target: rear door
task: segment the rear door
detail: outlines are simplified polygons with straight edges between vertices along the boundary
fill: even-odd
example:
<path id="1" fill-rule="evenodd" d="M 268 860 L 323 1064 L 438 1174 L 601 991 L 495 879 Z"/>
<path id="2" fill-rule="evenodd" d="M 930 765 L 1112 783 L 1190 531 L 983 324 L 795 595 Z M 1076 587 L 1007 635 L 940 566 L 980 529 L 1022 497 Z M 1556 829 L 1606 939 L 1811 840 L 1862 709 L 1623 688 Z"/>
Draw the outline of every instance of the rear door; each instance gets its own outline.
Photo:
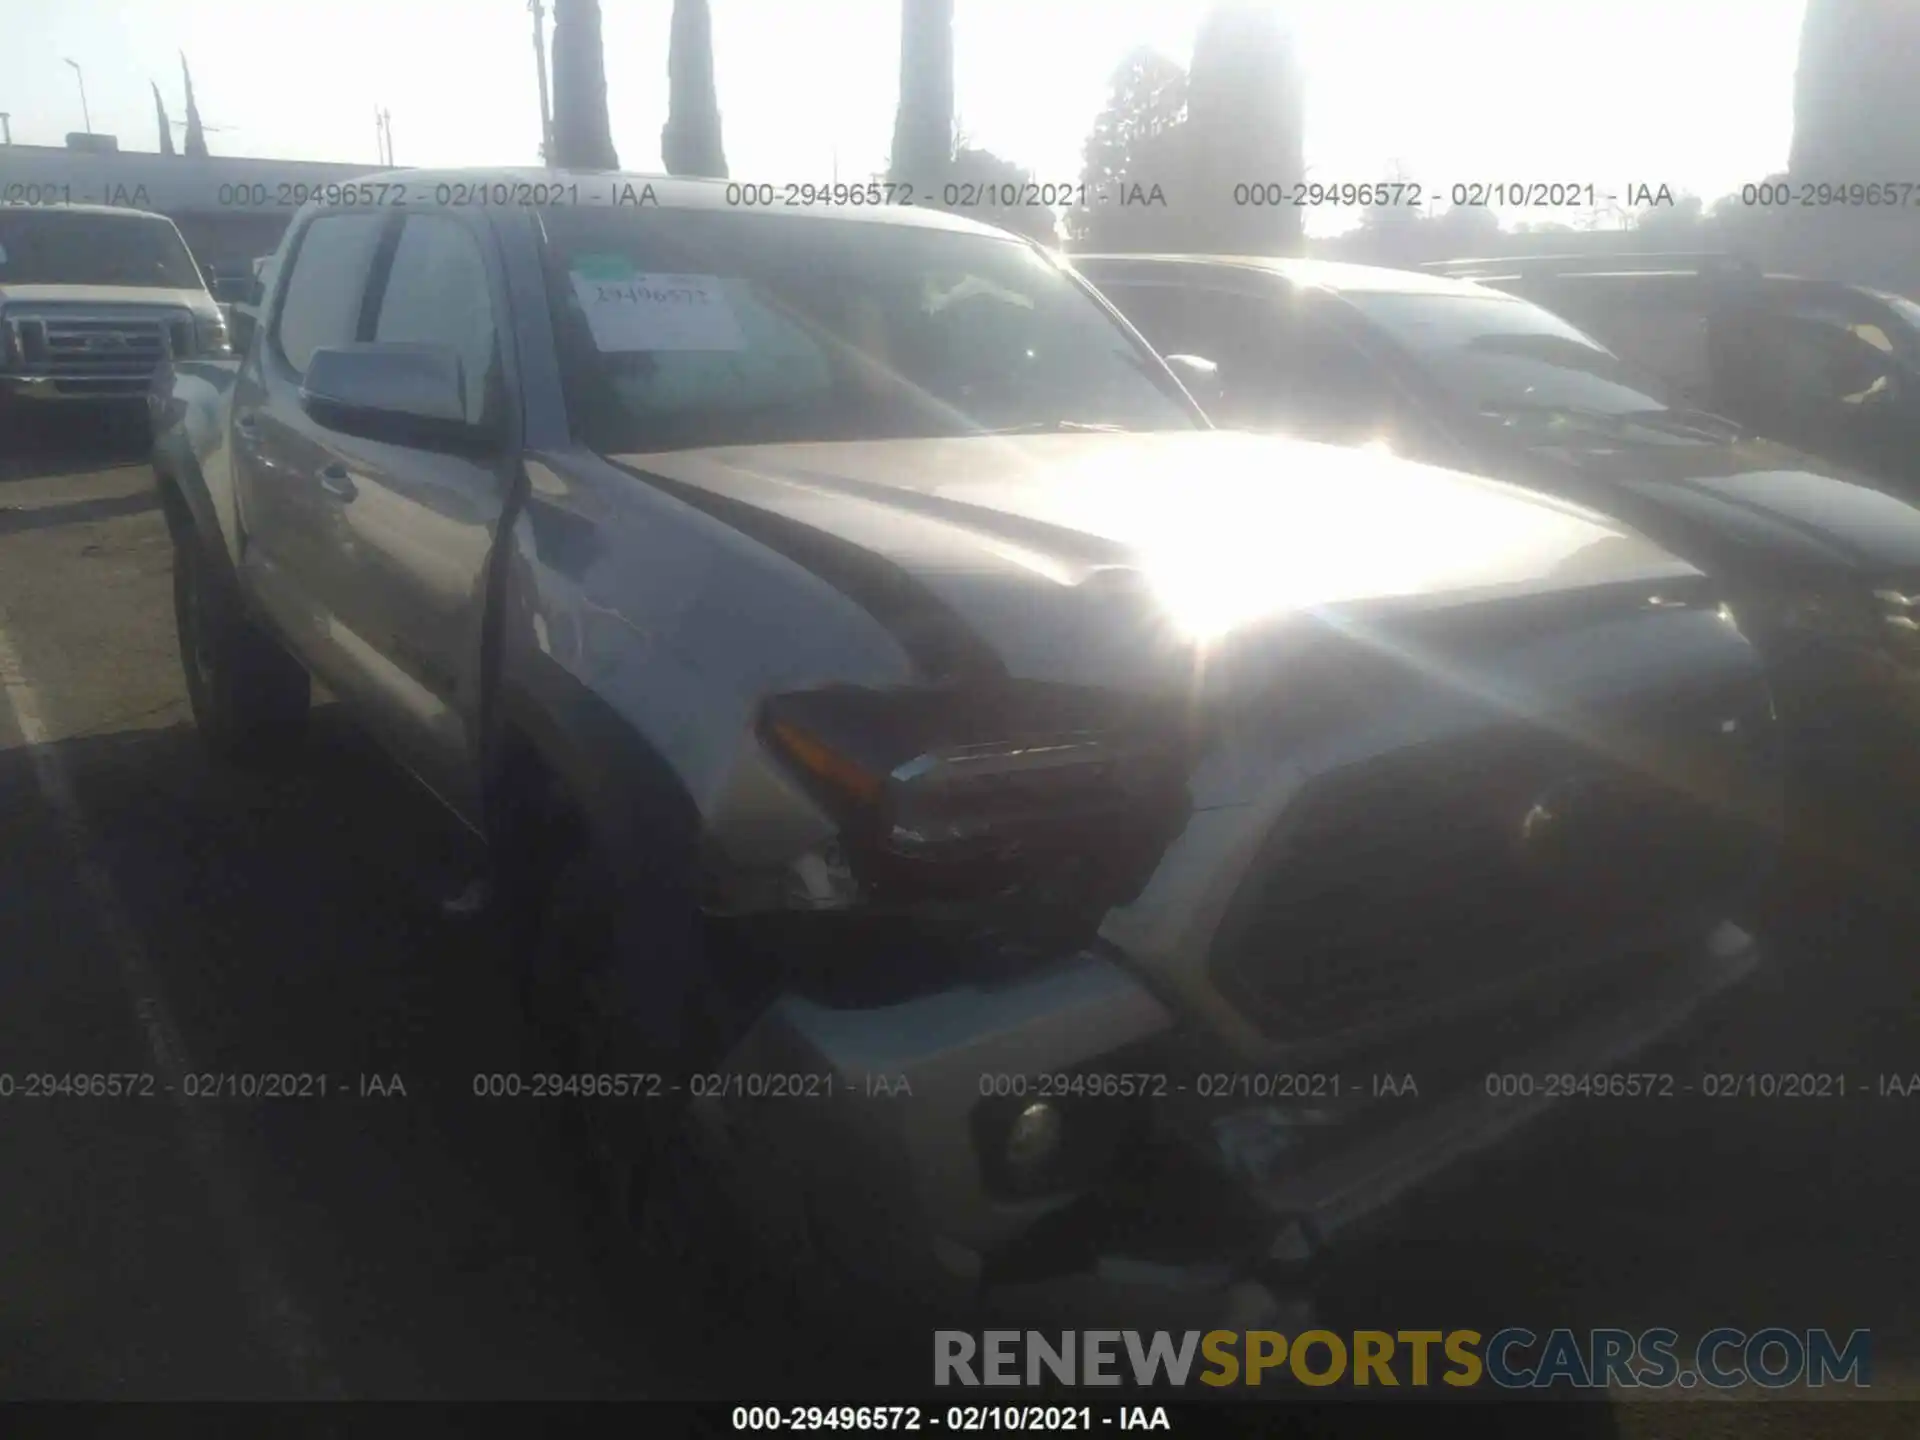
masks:
<path id="1" fill-rule="evenodd" d="M 299 655 L 332 685 L 342 674 L 337 619 L 320 593 L 320 573 L 337 517 L 322 487 L 324 472 L 342 462 L 341 439 L 315 424 L 300 406 L 299 387 L 313 350 L 348 343 L 358 337 L 367 284 L 387 226 L 387 216 L 369 212 L 325 214 L 313 218 L 296 238 L 285 283 L 275 300 L 268 331 L 251 347 L 236 382 L 232 408 L 232 454 L 243 543 L 241 562 L 249 589 Z"/>
<path id="2" fill-rule="evenodd" d="M 491 454 L 453 454 L 353 437 L 336 437 L 336 463 L 321 492 L 326 513 L 315 583 L 322 603 L 352 644 L 350 684 L 354 699 L 400 760 L 459 813 L 477 819 L 477 796 L 470 792 L 479 731 L 482 631 L 486 610 L 488 561 L 513 475 L 517 432 L 504 287 L 486 218 L 443 212 L 406 213 L 375 264 L 364 307 L 365 339 L 375 344 L 426 344 L 450 348 L 461 360 L 467 420 L 494 425 L 503 439 Z"/>

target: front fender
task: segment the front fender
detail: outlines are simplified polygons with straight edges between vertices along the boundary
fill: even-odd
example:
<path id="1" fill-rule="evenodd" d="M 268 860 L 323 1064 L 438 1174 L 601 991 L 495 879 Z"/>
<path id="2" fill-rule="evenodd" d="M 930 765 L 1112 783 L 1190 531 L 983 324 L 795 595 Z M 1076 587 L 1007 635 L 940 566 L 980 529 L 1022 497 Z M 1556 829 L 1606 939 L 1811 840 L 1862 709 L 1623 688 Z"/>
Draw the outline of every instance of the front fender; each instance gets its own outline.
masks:
<path id="1" fill-rule="evenodd" d="M 237 574 L 241 543 L 229 441 L 230 405 L 238 361 L 178 361 L 162 368 L 149 395 L 153 432 L 151 463 L 163 500 L 175 499 L 211 551 L 216 547 Z"/>

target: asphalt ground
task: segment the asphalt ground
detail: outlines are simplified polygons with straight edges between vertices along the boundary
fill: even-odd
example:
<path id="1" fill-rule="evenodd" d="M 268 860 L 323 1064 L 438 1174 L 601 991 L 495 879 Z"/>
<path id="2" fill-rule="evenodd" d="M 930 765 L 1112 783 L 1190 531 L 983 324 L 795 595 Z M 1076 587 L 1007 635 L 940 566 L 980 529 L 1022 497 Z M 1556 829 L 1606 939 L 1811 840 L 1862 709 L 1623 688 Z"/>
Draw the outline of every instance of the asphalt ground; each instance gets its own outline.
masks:
<path id="1" fill-rule="evenodd" d="M 855 1354 L 786 1315 L 777 1284 L 754 1291 L 662 1290 L 608 1263 L 589 1223 L 572 1154 L 542 1105 L 474 1097 L 474 1075 L 528 1068 L 530 1058 L 505 976 L 486 937 L 441 915 L 470 858 L 453 827 L 325 703 L 300 764 L 262 773 L 210 768 L 197 746 L 180 677 L 170 601 L 170 546 L 133 436 L 77 419 L 0 440 L 0 1074 L 14 1083 L 0 1110 L 0 1399 L 526 1399 L 771 1395 L 843 1384 L 850 1400 L 925 1370 L 922 1337 L 899 1336 L 899 1355 Z M 1340 1328 L 1670 1327 L 1692 1337 L 1716 1326 L 1871 1329 L 1875 1396 L 1906 1390 L 1920 1342 L 1920 1099 L 1881 1095 L 1883 1078 L 1920 1075 L 1920 925 L 1898 900 L 1842 890 L 1779 894 L 1767 973 L 1636 1067 L 1649 1072 L 1845 1075 L 1845 1098 L 1584 1099 L 1412 1202 L 1386 1234 L 1327 1272 Z M 1613 1434 L 1759 1433 L 1749 1406 L 1670 1406 L 1670 1393 L 1621 1407 Z M 261 1072 L 326 1076 L 324 1098 L 187 1100 L 188 1076 Z M 25 1098 L 30 1075 L 130 1075 L 141 1096 Z"/>

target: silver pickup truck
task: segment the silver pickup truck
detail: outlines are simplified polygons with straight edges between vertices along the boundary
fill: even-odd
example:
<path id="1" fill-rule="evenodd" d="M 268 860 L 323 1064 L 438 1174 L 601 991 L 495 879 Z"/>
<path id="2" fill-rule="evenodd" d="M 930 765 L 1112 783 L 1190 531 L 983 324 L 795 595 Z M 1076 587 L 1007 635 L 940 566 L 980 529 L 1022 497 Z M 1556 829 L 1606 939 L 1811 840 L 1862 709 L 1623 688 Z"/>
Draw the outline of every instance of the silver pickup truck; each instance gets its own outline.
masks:
<path id="1" fill-rule="evenodd" d="M 489 849 L 494 909 L 609 1196 L 654 1235 L 692 1173 L 781 1264 L 855 1288 L 991 1313 L 1208 1319 L 1257 1313 L 1301 1266 L 1428 1178 L 1539 1112 L 1556 1076 L 1645 1088 L 1629 1058 L 1757 963 L 1741 908 L 1774 851 L 1780 789 L 1770 696 L 1753 652 L 1701 573 L 1591 512 L 1375 452 L 1211 431 L 1171 369 L 1058 257 L 1000 231 L 922 209 L 736 210 L 722 184 L 596 173 L 384 174 L 405 205 L 304 209 L 290 226 L 242 361 L 177 360 L 156 380 L 154 468 L 175 541 L 179 639 L 196 721 L 216 753 L 263 756 L 295 744 L 316 675 Z M 433 204 L 498 191 L 507 204 Z"/>
<path id="2" fill-rule="evenodd" d="M 229 354 L 226 321 L 178 230 L 165 216 L 112 206 L 0 207 L 0 406 L 47 402 L 143 401 L 157 367 L 168 357 L 220 357 Z"/>

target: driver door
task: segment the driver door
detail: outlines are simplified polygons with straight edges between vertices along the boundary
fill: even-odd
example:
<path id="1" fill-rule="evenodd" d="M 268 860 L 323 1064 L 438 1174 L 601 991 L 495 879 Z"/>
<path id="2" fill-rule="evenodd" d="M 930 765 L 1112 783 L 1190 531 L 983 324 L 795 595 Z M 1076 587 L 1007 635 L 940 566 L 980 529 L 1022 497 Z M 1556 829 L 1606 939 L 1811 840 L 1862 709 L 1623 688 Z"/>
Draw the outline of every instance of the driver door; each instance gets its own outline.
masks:
<path id="1" fill-rule="evenodd" d="M 369 439 L 341 437 L 321 490 L 328 517 L 315 583 L 352 656 L 347 676 L 356 705 L 395 756 L 450 807 L 476 824 L 482 639 L 488 594 L 486 570 L 515 471 L 517 420 L 512 409 L 504 287 L 485 222 L 467 214 L 411 213 L 378 258 L 368 287 L 364 331 L 371 344 L 436 345 L 459 356 L 467 421 L 500 437 L 486 453 L 452 453 Z"/>

